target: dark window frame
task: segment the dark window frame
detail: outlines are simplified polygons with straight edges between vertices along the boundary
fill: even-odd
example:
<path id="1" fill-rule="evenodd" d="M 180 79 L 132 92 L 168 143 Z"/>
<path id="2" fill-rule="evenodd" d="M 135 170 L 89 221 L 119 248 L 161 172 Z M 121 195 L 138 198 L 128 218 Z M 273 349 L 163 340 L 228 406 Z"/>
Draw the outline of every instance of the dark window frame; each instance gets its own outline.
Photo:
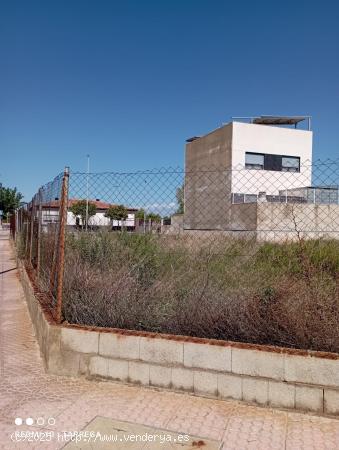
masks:
<path id="1" fill-rule="evenodd" d="M 284 155 L 270 154 L 255 152 L 245 152 L 245 169 L 252 170 L 261 170 L 274 171 L 294 173 L 300 173 L 300 157 L 296 156 L 288 155 Z M 246 163 L 246 155 L 254 155 L 263 156 L 264 160 L 264 163 L 262 168 L 255 164 Z M 283 158 L 292 158 L 298 160 L 298 168 L 295 170 L 286 166 L 283 166 Z"/>

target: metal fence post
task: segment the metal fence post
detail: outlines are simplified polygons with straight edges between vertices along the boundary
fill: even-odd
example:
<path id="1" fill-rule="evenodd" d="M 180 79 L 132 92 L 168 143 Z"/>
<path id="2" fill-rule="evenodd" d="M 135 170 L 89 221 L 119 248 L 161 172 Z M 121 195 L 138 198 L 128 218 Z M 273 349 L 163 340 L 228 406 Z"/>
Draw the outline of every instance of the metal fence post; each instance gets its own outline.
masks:
<path id="1" fill-rule="evenodd" d="M 58 252 L 59 250 L 59 245 L 61 221 L 61 212 L 63 209 L 64 195 L 63 197 L 64 175 L 63 178 L 61 192 L 61 198 L 59 199 L 59 203 L 58 226 L 55 226 L 54 241 L 54 246 L 52 264 L 50 279 L 50 292 L 53 296 L 53 293 L 55 285 L 55 277 L 57 273 L 58 267 L 59 256 Z"/>
<path id="2" fill-rule="evenodd" d="M 19 242 L 19 239 L 22 239 L 22 209 L 21 207 L 18 211 L 18 224 L 16 238 L 16 242 Z"/>
<path id="3" fill-rule="evenodd" d="M 62 199 L 60 207 L 60 225 L 59 229 L 58 252 L 57 284 L 56 314 L 56 319 L 57 323 L 61 323 L 62 313 L 62 304 L 63 284 L 64 272 L 65 250 L 65 238 L 67 222 L 68 200 L 69 171 L 69 167 L 66 167 L 64 173 L 62 187 Z"/>
<path id="4" fill-rule="evenodd" d="M 34 225 L 35 207 L 35 196 L 34 196 L 32 201 L 31 214 L 30 232 L 30 236 L 29 255 L 29 264 L 32 265 L 32 259 L 33 243 Z"/>
<path id="5" fill-rule="evenodd" d="M 13 237 L 15 244 L 17 240 L 17 236 L 18 226 L 18 210 L 15 210 L 14 215 L 14 233 Z"/>
<path id="6" fill-rule="evenodd" d="M 42 191 L 40 187 L 38 195 L 39 201 L 38 220 L 37 241 L 37 270 L 36 268 L 38 281 L 39 283 L 40 275 L 41 253 L 41 237 L 42 217 Z"/>
<path id="7" fill-rule="evenodd" d="M 19 238 L 20 246 L 22 249 L 22 247 L 24 240 L 24 210 L 22 206 L 20 209 L 19 224 L 20 237 Z"/>
<path id="8" fill-rule="evenodd" d="M 14 212 L 13 228 L 13 232 L 12 237 L 14 241 L 15 242 L 16 242 L 16 238 L 18 225 L 17 226 L 18 222 L 18 212 L 16 209 Z"/>
<path id="9" fill-rule="evenodd" d="M 60 219 L 57 227 L 55 224 L 54 241 L 54 247 L 52 261 L 52 265 L 50 277 L 50 292 L 53 294 L 55 283 L 55 275 L 57 270 L 58 256 L 58 243 L 60 231 Z M 62 202 L 60 202 L 59 209 L 59 218 L 60 216 L 60 211 L 62 207 Z"/>
<path id="10" fill-rule="evenodd" d="M 21 228 L 21 218 L 22 208 L 21 208 L 19 209 L 18 210 L 18 225 L 17 232 L 21 233 L 22 229 Z"/>
<path id="11" fill-rule="evenodd" d="M 25 259 L 27 259 L 28 255 L 28 251 L 29 233 L 29 211 L 27 206 L 26 217 L 26 221 L 25 238 Z"/>

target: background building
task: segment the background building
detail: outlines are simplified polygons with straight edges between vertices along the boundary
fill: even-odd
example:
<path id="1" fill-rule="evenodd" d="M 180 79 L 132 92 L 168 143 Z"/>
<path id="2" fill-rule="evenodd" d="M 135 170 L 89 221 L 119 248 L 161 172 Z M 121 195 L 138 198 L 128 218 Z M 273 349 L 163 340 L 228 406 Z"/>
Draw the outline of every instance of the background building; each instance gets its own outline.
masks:
<path id="1" fill-rule="evenodd" d="M 267 195 L 278 195 L 281 190 L 311 185 L 312 143 L 312 134 L 310 130 L 299 129 L 295 126 L 305 118 L 260 117 L 252 119 L 251 123 L 231 122 L 201 137 L 195 137 L 187 140 L 185 166 L 186 171 L 185 186 L 185 208 L 184 227 L 190 229 L 214 229 L 229 230 L 234 228 L 231 205 L 235 203 L 244 203 L 240 200 L 244 195 L 249 200 L 256 201 L 260 193 Z M 291 125 L 295 128 L 285 128 L 280 125 Z"/>
<path id="2" fill-rule="evenodd" d="M 201 137 L 194 137 L 187 140 L 185 166 L 185 208 L 183 222 L 183 230 L 216 230 L 236 232 L 249 232 L 261 239 L 284 239 L 293 235 L 316 237 L 322 236 L 337 237 L 339 228 L 339 207 L 338 186 L 313 185 L 317 180 L 312 171 L 312 130 L 298 128 L 298 124 L 308 117 L 281 117 L 263 116 L 251 118 L 249 123 L 233 121 Z"/>
<path id="3" fill-rule="evenodd" d="M 123 225 L 128 230 L 134 230 L 136 223 L 135 215 L 138 209 L 133 208 L 127 208 L 128 216 L 123 222 L 120 220 L 111 220 L 107 217 L 105 215 L 109 207 L 114 205 L 98 200 L 89 200 L 89 203 L 95 205 L 96 209 L 95 215 L 89 217 L 88 226 L 92 228 L 101 227 L 112 227 L 112 229 L 119 228 Z M 58 199 L 42 205 L 42 225 L 45 226 L 52 223 L 57 223 L 59 219 L 59 211 L 60 203 Z M 68 203 L 67 220 L 67 225 L 74 227 L 82 225 L 81 218 L 75 216 L 69 209 L 80 200 L 76 199 L 69 199 Z"/>

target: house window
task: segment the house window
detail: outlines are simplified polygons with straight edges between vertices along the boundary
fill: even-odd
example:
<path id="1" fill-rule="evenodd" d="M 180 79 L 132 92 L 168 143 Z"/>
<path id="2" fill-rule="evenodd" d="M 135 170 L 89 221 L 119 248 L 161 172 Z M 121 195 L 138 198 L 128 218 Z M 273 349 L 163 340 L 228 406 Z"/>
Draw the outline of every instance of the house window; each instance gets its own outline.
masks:
<path id="1" fill-rule="evenodd" d="M 264 168 L 264 154 L 252 153 L 246 153 L 245 158 L 245 167 L 248 169 L 252 169 L 263 170 Z"/>
<path id="2" fill-rule="evenodd" d="M 289 172 L 300 172 L 300 158 L 296 157 L 282 157 L 282 171 Z"/>
<path id="3" fill-rule="evenodd" d="M 253 203 L 257 202 L 257 195 L 255 194 L 245 194 L 244 199 L 244 203 Z"/>
<path id="4" fill-rule="evenodd" d="M 300 172 L 300 158 L 298 157 L 277 155 L 246 152 L 245 157 L 245 169 L 264 170 L 273 171 L 296 172 Z"/>
<path id="5" fill-rule="evenodd" d="M 264 156 L 264 168 L 265 170 L 274 171 L 282 171 L 282 156 L 278 155 L 266 154 Z"/>
<path id="6" fill-rule="evenodd" d="M 249 203 L 253 203 L 257 202 L 257 195 L 255 194 L 246 194 L 236 193 L 232 193 L 232 203 L 235 204 Z"/>

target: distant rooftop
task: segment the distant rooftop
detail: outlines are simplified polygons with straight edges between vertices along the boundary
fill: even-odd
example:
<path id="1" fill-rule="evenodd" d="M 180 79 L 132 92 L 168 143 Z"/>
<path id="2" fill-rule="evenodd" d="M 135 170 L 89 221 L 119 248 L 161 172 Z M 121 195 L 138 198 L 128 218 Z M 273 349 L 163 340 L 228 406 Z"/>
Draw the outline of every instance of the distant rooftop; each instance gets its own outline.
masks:
<path id="1" fill-rule="evenodd" d="M 243 117 L 232 117 L 232 121 L 235 120 L 246 120 L 251 123 L 265 125 L 293 125 L 296 129 L 298 123 L 307 120 L 308 122 L 308 130 L 312 129 L 311 128 L 311 116 L 281 116 L 261 115 L 263 116 Z"/>
<path id="2" fill-rule="evenodd" d="M 113 206 L 117 206 L 117 205 L 104 202 L 98 199 L 89 199 L 89 203 L 94 204 L 98 210 L 105 210 L 109 209 L 109 207 Z M 42 207 L 46 209 L 58 209 L 60 206 L 60 202 L 59 198 L 54 198 L 56 199 L 52 200 L 46 202 L 42 204 Z M 72 198 L 68 200 L 68 206 L 69 208 L 80 201 L 87 201 L 84 199 L 76 199 Z M 138 211 L 138 209 L 137 208 L 133 208 L 127 207 L 128 211 Z"/>

